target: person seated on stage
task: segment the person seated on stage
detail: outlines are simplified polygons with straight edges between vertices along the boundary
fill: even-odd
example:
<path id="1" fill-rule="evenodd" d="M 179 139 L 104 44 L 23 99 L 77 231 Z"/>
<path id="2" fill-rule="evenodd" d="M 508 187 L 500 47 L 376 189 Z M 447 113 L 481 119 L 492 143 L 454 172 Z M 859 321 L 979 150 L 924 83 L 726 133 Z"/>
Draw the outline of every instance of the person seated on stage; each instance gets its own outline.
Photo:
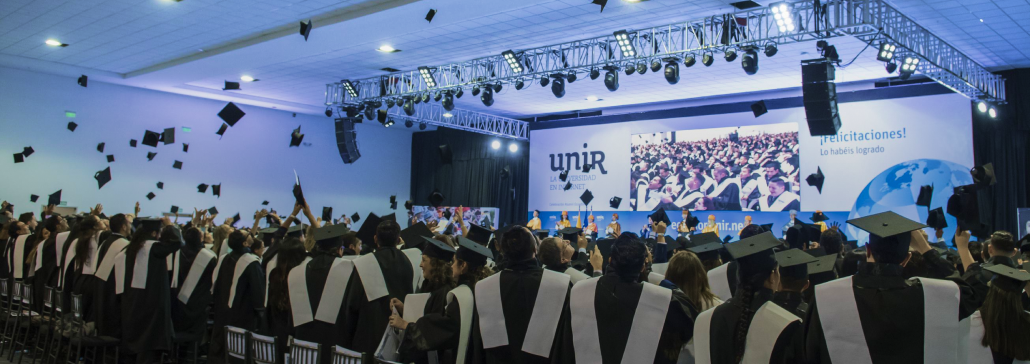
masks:
<path id="1" fill-rule="evenodd" d="M 642 283 L 638 278 L 646 269 L 647 248 L 632 234 L 623 234 L 614 242 L 608 265 L 612 273 L 601 277 L 580 282 L 572 289 L 570 306 L 574 312 L 581 312 L 564 333 L 566 346 L 574 347 L 574 357 L 563 358 L 562 362 L 599 363 L 627 362 L 642 363 L 677 363 L 681 348 L 690 340 L 693 330 L 691 317 L 694 311 L 684 296 L 676 297 L 673 290 L 655 285 Z M 646 327 L 650 330 L 631 330 L 635 327 Z"/>
<path id="2" fill-rule="evenodd" d="M 702 233 L 705 233 L 714 232 L 717 236 L 720 235 L 719 228 L 714 215 L 709 215 L 708 220 L 708 222 L 702 230 Z"/>
<path id="3" fill-rule="evenodd" d="M 696 222 L 696 219 L 692 219 L 692 217 L 689 209 L 683 207 L 682 212 L 682 220 L 677 226 L 677 231 L 679 234 L 679 236 L 688 236 L 696 230 L 696 224 L 692 226 L 691 225 L 692 222 Z"/>
<path id="4" fill-rule="evenodd" d="M 532 230 L 540 230 L 541 228 L 540 211 L 538 210 L 533 210 L 533 217 L 527 224 L 527 228 L 528 228 Z"/>
<path id="5" fill-rule="evenodd" d="M 743 231 L 743 229 L 752 224 L 752 218 L 750 215 L 746 215 L 744 221 L 744 223 L 742 228 L 738 233 L 738 237 Z"/>
<path id="6" fill-rule="evenodd" d="M 508 263 L 504 270 L 478 282 L 475 289 L 477 316 L 473 333 L 474 346 L 473 363 L 521 363 L 538 364 L 551 363 L 571 355 L 572 347 L 562 343 L 562 333 L 570 323 L 569 298 L 571 278 L 567 275 L 540 268 L 536 259 L 537 241 L 532 232 L 523 226 L 516 226 L 503 233 L 499 246 Z"/>
<path id="7" fill-rule="evenodd" d="M 1030 345 L 1026 345 L 1026 338 L 1030 337 L 1030 312 L 1025 311 L 1022 306 L 1026 296 L 1025 292 L 1030 291 L 1030 274 L 1025 271 L 1002 264 L 987 265 L 984 270 L 993 274 L 986 298 L 981 308 L 969 318 L 969 328 L 968 343 L 959 343 L 968 350 L 968 363 L 988 363 L 1001 364 L 1030 362 Z"/>
<path id="8" fill-rule="evenodd" d="M 764 196 L 759 199 L 758 210 L 771 212 L 787 210 L 796 210 L 800 208 L 799 196 L 792 192 L 787 191 L 787 184 L 781 179 L 776 178 L 769 181 L 769 196 Z"/>
<path id="9" fill-rule="evenodd" d="M 569 219 L 568 211 L 562 211 L 561 214 L 561 218 L 556 223 L 556 230 L 561 230 L 559 229 L 570 227 L 571 223 Z"/>
<path id="10" fill-rule="evenodd" d="M 583 228 L 585 234 L 590 235 L 591 238 L 596 237 L 598 233 L 598 229 L 596 224 L 594 214 L 593 216 L 592 211 L 588 216 L 588 222 L 587 226 Z"/>
<path id="11" fill-rule="evenodd" d="M 846 363 L 855 362 L 878 363 L 929 363 L 954 362 L 957 355 L 959 321 L 970 316 L 981 303 L 971 286 L 956 276 L 953 267 L 941 257 L 918 231 L 925 226 L 889 211 L 847 221 L 853 225 L 869 233 L 869 242 L 866 246 L 867 261 L 860 265 L 858 274 L 816 286 L 806 325 L 806 358 L 811 363 Z M 904 266 L 911 260 L 910 246 L 923 258 L 931 277 L 908 280 L 903 277 Z M 955 237 L 969 239 L 966 230 Z"/>

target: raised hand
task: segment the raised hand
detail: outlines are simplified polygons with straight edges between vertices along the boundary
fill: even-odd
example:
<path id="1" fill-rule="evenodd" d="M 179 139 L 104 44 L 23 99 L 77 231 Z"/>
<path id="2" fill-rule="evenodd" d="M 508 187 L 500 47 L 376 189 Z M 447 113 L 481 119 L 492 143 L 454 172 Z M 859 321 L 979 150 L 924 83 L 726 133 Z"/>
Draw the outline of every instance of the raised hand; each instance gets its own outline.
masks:
<path id="1" fill-rule="evenodd" d="M 836 231 L 839 231 L 840 225 L 838 222 L 833 222 L 829 225 L 829 229 L 830 228 Z"/>
<path id="2" fill-rule="evenodd" d="M 139 202 L 137 201 L 135 204 L 134 212 L 134 216 L 139 216 L 140 211 L 141 211 Z"/>
<path id="3" fill-rule="evenodd" d="M 656 233 L 654 234 L 664 235 L 667 227 L 665 223 L 660 221 L 658 222 L 653 222 L 652 225 L 653 225 L 652 230 Z"/>

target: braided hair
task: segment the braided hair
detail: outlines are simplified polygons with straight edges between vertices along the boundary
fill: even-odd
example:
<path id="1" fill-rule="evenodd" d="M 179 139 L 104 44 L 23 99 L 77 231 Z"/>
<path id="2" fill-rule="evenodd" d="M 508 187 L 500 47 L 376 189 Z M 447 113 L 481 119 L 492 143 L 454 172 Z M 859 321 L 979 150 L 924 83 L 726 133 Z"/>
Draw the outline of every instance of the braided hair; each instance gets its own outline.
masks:
<path id="1" fill-rule="evenodd" d="M 733 343 L 735 358 L 735 362 L 741 362 L 745 351 L 746 339 L 749 328 L 756 310 L 752 308 L 755 293 L 762 288 L 774 271 L 758 272 L 745 276 L 743 271 L 740 271 L 740 281 L 734 298 L 740 297 L 740 300 L 735 300 L 734 305 L 740 309 L 741 315 L 734 330 Z"/>

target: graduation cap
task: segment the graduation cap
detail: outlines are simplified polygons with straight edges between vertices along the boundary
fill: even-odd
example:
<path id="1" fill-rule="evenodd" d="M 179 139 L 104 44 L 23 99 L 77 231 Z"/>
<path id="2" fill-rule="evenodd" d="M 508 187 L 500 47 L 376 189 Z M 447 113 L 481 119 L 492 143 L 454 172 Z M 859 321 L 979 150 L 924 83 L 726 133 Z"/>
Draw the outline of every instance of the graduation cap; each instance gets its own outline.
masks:
<path id="1" fill-rule="evenodd" d="M 211 186 L 212 192 L 213 195 L 219 197 L 220 197 L 221 188 L 221 184 L 216 184 L 218 185 L 213 185 Z"/>
<path id="2" fill-rule="evenodd" d="M 438 149 L 441 161 L 443 164 L 447 164 L 451 163 L 452 159 L 452 152 L 450 146 L 446 144 L 438 146 Z"/>
<path id="3" fill-rule="evenodd" d="M 415 245 L 422 247 L 423 254 L 430 257 L 448 262 L 453 260 L 456 250 L 449 245 L 431 237 L 419 236 L 415 237 L 419 244 L 412 244 L 407 246 Z M 411 244 L 406 240 L 405 240 L 406 244 Z"/>
<path id="4" fill-rule="evenodd" d="M 547 230 L 541 229 L 539 230 L 533 230 L 533 236 L 536 236 L 537 239 L 542 240 L 547 239 L 547 237 L 551 235 L 551 230 Z"/>
<path id="5" fill-rule="evenodd" d="M 719 259 L 721 249 L 723 249 L 723 245 L 716 235 L 715 242 L 706 243 L 692 246 L 686 249 L 696 254 L 699 259 L 703 261 Z"/>
<path id="6" fill-rule="evenodd" d="M 148 146 L 156 148 L 161 138 L 161 134 L 152 131 L 146 130 L 144 136 L 142 140 L 142 144 Z"/>
<path id="7" fill-rule="evenodd" d="M 130 139 L 130 147 L 137 147 L 137 140 L 133 139 Z"/>
<path id="8" fill-rule="evenodd" d="M 149 152 L 148 151 L 147 156 L 148 161 L 152 161 L 157 154 L 156 152 Z"/>
<path id="9" fill-rule="evenodd" d="M 437 12 L 438 11 L 434 9 L 430 9 L 425 17 L 425 21 L 426 20 L 429 22 L 431 22 L 435 16 Z"/>
<path id="10" fill-rule="evenodd" d="M 584 163 L 582 170 L 583 173 L 589 173 L 590 169 L 591 171 L 592 164 L 588 163 Z"/>
<path id="11" fill-rule="evenodd" d="M 967 185 L 955 188 L 954 193 L 947 202 L 946 207 L 946 212 L 955 217 L 958 221 L 960 230 L 966 230 L 970 227 L 979 223 L 979 217 L 978 198 L 976 189 L 974 185 Z"/>
<path id="12" fill-rule="evenodd" d="M 562 229 L 558 231 L 558 232 L 564 240 L 568 240 L 574 243 L 578 240 L 578 236 L 582 233 L 582 229 L 570 226 Z"/>
<path id="13" fill-rule="evenodd" d="M 297 225 L 291 226 L 287 230 L 286 236 L 293 237 L 301 237 L 305 232 L 309 226 L 298 222 L 297 220 Z"/>
<path id="14" fill-rule="evenodd" d="M 654 223 L 663 222 L 668 226 L 671 226 L 671 222 L 663 208 L 659 207 L 657 211 L 650 215 L 649 216 Z"/>
<path id="15" fill-rule="evenodd" d="M 573 186 L 571 182 L 572 181 L 566 183 L 566 184 L 563 188 L 564 191 L 566 191 L 570 190 Z"/>
<path id="16" fill-rule="evenodd" d="M 67 125 L 67 129 L 70 131 L 74 132 L 78 125 L 78 124 L 72 121 L 70 121 Z"/>
<path id="17" fill-rule="evenodd" d="M 162 134 L 162 140 L 165 145 L 175 144 L 175 128 L 165 128 Z"/>
<path id="18" fill-rule="evenodd" d="M 593 196 L 590 190 L 588 189 L 580 196 L 580 200 L 585 204 L 583 205 L 589 205 L 589 203 L 593 200 Z"/>
<path id="19" fill-rule="evenodd" d="M 198 193 L 206 193 L 207 190 L 209 186 L 206 184 L 202 183 L 197 186 Z"/>
<path id="20" fill-rule="evenodd" d="M 105 148 L 105 144 L 106 143 L 102 142 L 97 145 L 97 151 L 103 153 Z"/>
<path id="21" fill-rule="evenodd" d="M 820 194 L 824 183 L 825 177 L 821 171 L 821 167 L 817 167 L 817 172 L 808 176 L 806 179 L 806 183 L 810 186 L 816 187 Z"/>
<path id="22" fill-rule="evenodd" d="M 218 211 L 216 207 L 212 207 L 208 209 L 209 214 L 213 216 L 213 215 L 217 215 L 219 211 Z"/>
<path id="23" fill-rule="evenodd" d="M 173 164 L 173 168 L 182 170 L 181 169 L 183 164 L 183 162 L 176 160 Z"/>
<path id="24" fill-rule="evenodd" d="M 84 75 L 81 75 L 77 80 L 77 84 L 82 87 L 87 87 L 88 85 L 88 76 Z"/>
<path id="25" fill-rule="evenodd" d="M 26 158 L 30 156 L 34 153 L 34 149 L 30 146 L 27 146 L 23 148 L 23 152 L 21 154 Z"/>
<path id="26" fill-rule="evenodd" d="M 300 35 L 302 35 L 303 36 L 305 41 L 307 41 L 310 34 L 312 27 L 312 23 L 310 19 L 307 23 L 303 22 L 304 21 L 300 22 Z"/>
<path id="27" fill-rule="evenodd" d="M 353 223 L 357 223 L 361 218 L 360 216 L 357 212 L 351 215 L 352 224 Z"/>
<path id="28" fill-rule="evenodd" d="M 603 12 L 604 8 L 606 5 L 608 1 L 609 0 L 592 0 L 592 4 L 596 4 L 601 6 L 601 12 Z"/>
<path id="29" fill-rule="evenodd" d="M 597 248 L 600 252 L 603 258 L 603 265 L 607 267 L 607 261 L 611 255 L 611 251 L 614 243 L 616 242 L 616 238 L 608 238 L 606 239 L 602 239 L 598 240 L 596 244 Z"/>
<path id="30" fill-rule="evenodd" d="M 983 187 L 993 186 L 996 182 L 996 180 L 993 165 L 991 162 L 981 166 L 973 167 L 970 172 L 973 178 L 974 184 L 978 186 Z"/>
<path id="31" fill-rule="evenodd" d="M 48 196 L 48 200 L 47 204 L 56 206 L 60 205 L 62 196 L 62 191 L 64 190 L 58 190 L 58 191 Z"/>
<path id="32" fill-rule="evenodd" d="M 233 103 L 229 102 L 217 115 L 227 124 L 230 126 L 234 126 L 245 114 L 245 113 Z"/>
<path id="33" fill-rule="evenodd" d="M 920 187 L 919 193 L 915 205 L 920 206 L 929 207 L 931 203 L 932 198 L 932 194 L 934 189 L 932 185 L 925 185 Z"/>
<path id="34" fill-rule="evenodd" d="M 137 231 L 141 230 L 146 231 L 160 231 L 162 224 L 162 220 L 154 218 L 138 218 L 134 220 L 134 225 L 137 225 Z"/>
<path id="35" fill-rule="evenodd" d="M 697 217 L 692 214 L 690 214 L 687 219 L 687 223 L 688 227 L 695 227 L 699 225 L 700 221 Z"/>
<path id="36" fill-rule="evenodd" d="M 13 155 L 14 159 L 14 163 L 20 163 L 24 162 L 24 157 L 22 153 L 16 153 Z"/>
<path id="37" fill-rule="evenodd" d="M 773 249 L 781 244 L 770 231 L 760 234 L 728 244 L 724 245 L 728 252 L 738 263 L 738 267 L 740 271 L 741 279 L 745 279 L 755 273 L 772 271 L 776 266 L 776 261 Z"/>
<path id="38" fill-rule="evenodd" d="M 560 181 L 564 182 L 567 181 L 568 176 L 569 172 L 568 170 L 562 170 L 564 171 L 560 172 L 559 177 Z"/>
<path id="39" fill-rule="evenodd" d="M 240 90 L 240 83 L 238 82 L 234 82 L 225 80 L 224 83 L 223 91 L 228 90 Z"/>
<path id="40" fill-rule="evenodd" d="M 435 207 L 439 207 L 442 203 L 444 199 L 444 198 L 443 194 L 438 191 L 433 191 L 428 198 L 428 202 L 429 201 L 431 206 Z"/>
<path id="41" fill-rule="evenodd" d="M 401 231 L 400 236 L 404 241 L 406 248 L 417 248 L 424 251 L 424 242 L 423 238 L 431 238 L 435 235 L 427 226 L 424 222 L 419 222 Z"/>
<path id="42" fill-rule="evenodd" d="M 183 143 L 183 152 L 188 152 L 189 144 L 185 143 Z"/>
<path id="43" fill-rule="evenodd" d="M 300 146 L 305 135 L 300 133 L 301 128 L 299 125 L 291 134 L 291 138 L 290 147 L 295 147 Z"/>
<path id="44" fill-rule="evenodd" d="M 825 221 L 829 220 L 822 211 L 816 210 L 813 214 L 810 219 L 814 222 L 818 222 Z"/>
<path id="45" fill-rule="evenodd" d="M 146 196 L 148 200 L 152 200 L 152 199 L 157 196 L 152 192 L 149 192 Z"/>
<path id="46" fill-rule="evenodd" d="M 943 208 L 938 207 L 937 209 L 930 210 L 926 221 L 926 225 L 936 230 L 940 230 L 948 227 L 948 226 Z"/>
<path id="47" fill-rule="evenodd" d="M 760 100 L 760 101 L 753 103 L 750 107 L 753 112 L 753 113 L 756 118 L 767 113 L 768 109 L 764 101 L 765 100 Z"/>
<path id="48" fill-rule="evenodd" d="M 293 194 L 297 203 L 302 205 L 306 205 L 306 201 L 304 198 L 301 186 L 299 181 L 299 177 L 294 169 L 295 175 L 295 184 L 292 191 Z"/>
<path id="49" fill-rule="evenodd" d="M 771 223 L 767 224 L 762 224 L 760 225 L 764 231 L 771 232 L 772 230 L 773 224 Z"/>
<path id="50" fill-rule="evenodd" d="M 481 245 L 471 240 L 461 236 L 460 235 L 457 239 L 459 247 L 456 252 L 456 257 L 467 263 L 473 267 L 477 267 L 485 265 L 488 259 L 493 259 L 493 254 L 485 245 Z"/>
<path id="51" fill-rule="evenodd" d="M 382 220 L 385 221 L 392 221 L 397 222 L 396 215 L 395 213 L 390 213 L 390 214 L 382 216 Z"/>
<path id="52" fill-rule="evenodd" d="M 266 200 L 262 202 L 261 205 L 265 206 L 269 205 L 269 201 Z"/>
<path id="53" fill-rule="evenodd" d="M 332 220 L 332 207 L 323 207 L 322 212 L 322 219 L 324 222 L 328 222 Z"/>
<path id="54" fill-rule="evenodd" d="M 818 259 L 807 253 L 798 249 L 790 249 L 788 250 L 774 253 L 776 260 L 780 267 L 780 275 L 790 277 L 796 279 L 807 279 L 809 273 L 807 268 L 809 263 L 817 262 Z"/>
<path id="55" fill-rule="evenodd" d="M 489 229 L 476 224 L 469 224 L 469 231 L 466 237 L 471 240 L 475 242 L 484 246 L 489 242 L 490 236 L 494 233 Z"/>
<path id="56" fill-rule="evenodd" d="M 106 158 L 107 162 L 110 163 L 114 162 L 115 161 L 115 157 L 112 155 L 107 155 Z"/>
<path id="57" fill-rule="evenodd" d="M 224 136 L 224 134 L 227 130 L 228 126 L 227 124 L 223 123 L 219 129 L 216 133 L 216 134 L 220 136 Z"/>
<path id="58" fill-rule="evenodd" d="M 988 225 L 984 223 L 978 223 L 971 227 L 970 226 L 971 235 L 977 238 L 977 241 L 986 242 L 990 237 L 992 233 Z"/>
<path id="59" fill-rule="evenodd" d="M 808 277 L 811 285 L 813 286 L 831 281 L 837 278 L 835 270 L 837 255 L 826 255 L 818 258 L 813 262 L 808 263 Z"/>
<path id="60" fill-rule="evenodd" d="M 174 205 L 172 205 L 170 209 L 170 212 L 174 214 L 177 214 L 179 210 L 179 207 Z"/>
<path id="61" fill-rule="evenodd" d="M 622 199 L 621 197 L 613 197 L 609 200 L 609 204 L 611 208 L 616 209 L 621 205 Z"/>
<path id="62" fill-rule="evenodd" d="M 314 239 L 319 246 L 324 249 L 335 249 L 343 246 L 343 236 L 351 232 L 347 227 L 341 224 L 329 225 L 315 229 L 312 233 Z"/>
<path id="63" fill-rule="evenodd" d="M 31 194 L 30 197 L 30 201 L 33 203 L 37 202 L 39 196 L 34 194 Z"/>
<path id="64" fill-rule="evenodd" d="M 159 189 L 163 189 L 164 186 L 163 182 L 157 182 L 157 188 Z"/>
<path id="65" fill-rule="evenodd" d="M 1008 292 L 1021 293 L 1027 285 L 1027 281 L 1030 281 L 1030 273 L 1002 264 L 996 264 L 985 266 L 984 269 L 996 274 L 991 281 L 991 285 L 999 288 Z"/>
<path id="66" fill-rule="evenodd" d="M 390 207 L 392 209 L 396 210 L 397 206 L 397 202 L 395 198 L 395 196 L 391 196 Z"/>
<path id="67" fill-rule="evenodd" d="M 894 236 L 897 242 L 907 247 L 910 240 L 909 232 L 920 229 L 928 227 L 927 226 L 912 220 L 906 218 L 891 211 L 884 212 L 846 221 L 850 224 L 864 231 L 870 233 L 869 244 L 875 244 L 882 240 L 888 240 Z"/>
<path id="68" fill-rule="evenodd" d="M 382 221 L 382 219 L 373 213 L 369 213 L 357 232 L 356 236 L 365 244 L 374 245 L 374 237 L 378 226 Z"/>
<path id="69" fill-rule="evenodd" d="M 239 213 L 238 212 L 232 217 L 232 221 L 231 226 L 233 226 L 240 221 L 241 217 Z"/>
<path id="70" fill-rule="evenodd" d="M 108 167 L 103 170 L 95 173 L 94 177 L 98 183 L 98 189 L 102 188 L 105 185 L 112 180 L 111 168 Z"/>
<path id="71" fill-rule="evenodd" d="M 411 210 L 412 210 L 414 206 L 412 200 L 406 200 L 404 204 L 405 209 L 410 211 Z"/>

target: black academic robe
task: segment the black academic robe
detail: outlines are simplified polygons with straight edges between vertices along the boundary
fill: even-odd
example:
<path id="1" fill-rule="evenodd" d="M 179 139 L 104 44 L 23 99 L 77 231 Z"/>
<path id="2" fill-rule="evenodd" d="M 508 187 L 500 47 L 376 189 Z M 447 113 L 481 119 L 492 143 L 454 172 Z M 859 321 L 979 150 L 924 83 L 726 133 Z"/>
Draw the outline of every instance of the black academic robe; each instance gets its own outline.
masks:
<path id="1" fill-rule="evenodd" d="M 805 301 L 802 293 L 789 291 L 778 291 L 773 294 L 771 301 L 800 318 L 806 318 L 808 305 Z"/>
<path id="2" fill-rule="evenodd" d="M 280 244 L 274 244 L 266 249 L 262 256 L 261 265 L 263 271 L 268 272 L 268 265 L 276 256 L 280 248 Z"/>
<path id="3" fill-rule="evenodd" d="M 49 239 L 39 246 L 36 253 L 39 257 L 41 254 L 41 264 L 35 272 L 32 283 L 35 297 L 35 303 L 39 305 L 43 305 L 47 287 L 56 287 L 57 281 L 56 273 L 58 269 L 56 265 L 56 252 L 54 249 L 56 232 Z"/>
<path id="4" fill-rule="evenodd" d="M 113 277 L 113 272 L 106 282 L 98 278 L 93 279 L 95 284 L 92 308 L 95 314 L 95 321 L 98 332 L 101 335 L 117 338 L 122 338 L 122 329 L 120 307 L 120 297 L 116 293 L 116 280 L 109 278 Z M 109 249 L 114 242 L 119 239 L 127 239 L 121 235 L 116 233 L 112 233 L 107 236 L 98 247 L 98 260 L 95 266 L 99 267 L 106 257 Z M 110 258 L 114 258 L 113 254 Z"/>
<path id="5" fill-rule="evenodd" d="M 10 237 L 0 245 L 0 278 L 7 279 L 10 283 L 13 276 L 12 273 L 11 266 L 9 262 L 9 256 L 8 250 L 12 244 L 10 244 L 14 241 L 15 237 Z M 13 289 L 13 285 L 9 284 L 8 290 Z"/>
<path id="6" fill-rule="evenodd" d="M 839 276 L 842 278 L 854 275 L 858 272 L 859 266 L 866 261 L 866 248 L 862 247 L 851 251 L 844 254 L 843 258 L 842 258 L 839 272 Z"/>
<path id="7" fill-rule="evenodd" d="M 396 298 L 403 301 L 406 295 L 414 292 L 413 282 L 414 274 L 412 267 L 406 255 L 400 250 L 391 246 L 377 247 L 372 253 L 381 268 L 388 294 L 372 301 L 367 300 L 366 290 L 360 278 L 360 273 L 356 271 L 349 281 L 345 296 L 346 315 L 343 319 L 343 324 L 345 328 L 342 341 L 345 347 L 359 352 L 374 353 L 378 347 L 388 325 L 392 311 L 389 303 L 391 298 Z"/>
<path id="8" fill-rule="evenodd" d="M 472 363 L 479 364 L 485 363 L 496 364 L 524 364 L 562 363 L 564 358 L 574 357 L 573 347 L 565 345 L 562 334 L 571 323 L 571 315 L 569 309 L 569 293 L 567 292 L 549 356 L 545 358 L 524 352 L 522 348 L 535 303 L 543 272 L 536 259 L 531 259 L 509 262 L 505 270 L 499 272 L 501 300 L 505 303 L 502 307 L 508 339 L 508 345 L 488 349 L 484 349 L 478 320 L 474 323 L 472 335 L 473 341 Z"/>
<path id="9" fill-rule="evenodd" d="M 622 363 L 634 317 L 643 289 L 643 283 L 634 280 L 626 281 L 616 275 L 610 274 L 598 279 L 594 300 L 594 307 L 596 316 L 603 319 L 597 321 L 597 328 L 603 363 Z M 681 291 L 674 291 L 662 328 L 654 363 L 673 364 L 677 362 L 681 349 L 693 336 L 695 310 L 690 305 Z M 571 325 L 567 325 L 563 333 L 564 347 L 573 348 L 574 335 Z M 574 350 L 562 351 L 574 357 L 563 358 L 564 362 L 575 363 Z"/>
<path id="10" fill-rule="evenodd" d="M 332 348 L 337 345 L 343 346 L 346 326 L 342 323 L 345 317 L 346 307 L 341 303 L 336 322 L 332 324 L 317 320 L 314 320 L 299 326 L 293 327 L 294 335 L 297 339 L 322 344 L 322 363 L 329 363 Z M 317 314 L 326 283 L 332 266 L 337 257 L 320 251 L 315 251 L 311 260 L 306 267 L 306 286 L 312 314 Z M 292 323 L 292 313 L 288 313 L 290 322 Z M 352 273 L 351 280 L 358 278 Z M 299 265 L 293 269 L 299 269 Z M 341 301 L 346 297 L 340 297 Z"/>
<path id="11" fill-rule="evenodd" d="M 901 265 L 874 263 L 863 263 L 853 278 L 855 300 L 872 361 L 876 363 L 923 363 L 924 313 L 924 298 L 921 285 L 918 281 L 905 279 Z M 808 313 L 806 341 L 806 356 L 809 362 L 815 364 L 831 364 L 818 310 L 819 298 L 816 294 Z M 956 283 L 960 290 L 960 301 L 957 316 L 959 320 L 967 318 L 979 308 L 983 298 L 977 296 L 974 289 L 956 274 L 944 277 L 940 276 L 927 278 L 947 279 Z M 924 262 L 930 267 L 929 272 L 946 270 L 951 265 L 943 260 L 934 249 L 923 254 Z"/>
<path id="12" fill-rule="evenodd" d="M 192 266 L 199 253 L 198 249 L 188 249 L 184 247 L 180 252 L 178 278 L 179 288 L 172 288 L 171 303 L 172 315 L 176 337 L 191 338 L 202 338 L 207 326 L 208 310 L 212 300 L 211 286 L 213 273 L 217 262 L 217 258 L 211 260 L 205 268 L 201 278 L 190 295 L 188 302 L 184 303 L 177 297 L 181 290 L 182 286 L 185 282 Z"/>
<path id="13" fill-rule="evenodd" d="M 93 274 L 85 274 L 84 267 L 76 262 L 80 257 L 76 256 L 70 263 L 70 268 L 74 270 L 74 274 L 70 274 L 66 277 L 67 281 L 66 284 L 70 284 L 72 293 L 77 294 L 82 296 L 82 306 L 83 316 L 86 322 L 96 322 L 96 313 L 93 308 L 99 279 Z M 90 250 L 87 258 L 84 263 L 96 269 L 97 266 L 94 257 L 96 250 Z M 90 242 L 77 241 L 76 244 L 89 244 Z M 75 245 L 68 249 L 76 249 Z"/>
<path id="14" fill-rule="evenodd" d="M 73 260 L 66 266 L 64 260 L 75 246 L 72 242 L 77 242 L 76 238 L 70 237 L 65 242 L 62 251 L 61 259 L 57 261 L 58 269 L 57 277 L 62 294 L 62 312 L 71 313 L 72 296 L 76 279 L 81 272 L 81 267 L 76 266 Z"/>
<path id="15" fill-rule="evenodd" d="M 741 292 L 737 291 L 731 299 L 713 309 L 710 330 L 710 340 L 711 364 L 736 364 L 734 344 L 735 340 L 735 331 L 743 313 L 740 305 L 741 297 Z M 803 357 L 799 356 L 803 344 L 802 337 L 799 333 L 804 330 L 800 321 L 795 321 L 785 327 L 776 341 L 769 363 L 798 363 L 803 361 Z M 754 293 L 750 306 L 752 312 L 757 312 L 763 305 L 772 299 L 773 291 L 763 288 Z"/>
<path id="16" fill-rule="evenodd" d="M 433 292 L 429 302 L 427 302 L 424 315 L 415 322 L 410 322 L 404 332 L 404 336 L 398 350 L 406 362 L 429 363 L 427 353 L 436 350 L 440 364 L 455 364 L 457 359 L 457 352 L 460 341 L 461 328 L 460 307 L 456 299 L 447 304 L 446 297 L 452 287 L 441 287 Z M 471 334 L 466 349 L 466 362 L 471 360 Z M 458 285 L 468 285 L 467 282 L 462 282 Z M 439 295 L 443 300 L 436 299 Z M 441 302 L 444 306 L 438 307 Z"/>
<path id="17" fill-rule="evenodd" d="M 139 256 L 139 254 L 126 254 L 125 260 L 123 285 L 125 289 L 121 295 L 122 342 L 130 351 L 139 354 L 149 351 L 168 351 L 172 349 L 174 336 L 174 329 L 172 321 L 170 300 L 171 300 L 170 278 L 167 273 L 166 257 L 181 248 L 181 241 L 159 241 L 152 244 L 148 256 Z M 148 259 L 147 268 L 146 289 L 132 288 L 131 283 L 135 273 L 135 263 L 137 259 Z"/>
<path id="18" fill-rule="evenodd" d="M 712 198 L 713 205 L 715 206 L 715 210 L 726 211 L 739 211 L 742 209 L 740 203 L 740 188 L 735 184 L 731 183 L 724 188 L 720 194 L 713 197 Z"/>
<path id="19" fill-rule="evenodd" d="M 428 333 L 424 330 L 416 332 L 405 330 L 402 342 L 403 347 L 398 350 L 401 354 L 402 362 L 409 363 L 424 364 L 429 363 L 427 352 L 433 350 L 438 350 L 439 359 L 450 357 L 450 361 L 441 360 L 441 363 L 453 363 L 455 359 L 453 351 L 457 345 L 457 337 L 455 336 L 453 341 L 454 347 L 449 346 L 430 349 L 418 349 L 414 342 L 408 343 L 404 342 L 411 340 L 422 340 L 423 347 L 428 346 L 428 340 L 438 340 L 438 338 L 423 338 L 418 336 L 431 333 L 433 329 L 427 326 Z M 426 281 L 417 293 L 429 293 L 430 295 L 423 310 L 423 318 L 430 316 L 426 322 L 446 316 L 447 303 L 446 299 L 449 292 L 454 289 L 454 285 L 443 285 L 435 286 Z M 460 328 L 460 316 L 456 315 L 461 312 L 456 312 L 454 317 L 449 320 L 456 320 Z M 456 328 L 454 334 L 459 333 Z"/>
<path id="20" fill-rule="evenodd" d="M 31 245 L 36 236 L 30 234 L 23 243 L 23 251 L 21 256 L 22 262 L 21 280 L 26 281 L 29 277 L 29 273 L 32 267 L 31 263 L 28 259 L 32 249 Z M 13 280 L 15 276 L 14 273 L 15 265 L 14 261 L 15 257 L 14 254 L 16 249 L 17 241 L 19 236 L 10 239 L 10 243 L 5 248 L 6 250 L 4 255 L 6 263 L 10 270 L 10 276 Z"/>
<path id="21" fill-rule="evenodd" d="M 989 289 L 988 284 L 995 274 L 983 268 L 993 265 L 999 264 L 1011 267 L 1016 268 L 1016 264 L 1011 258 L 1002 256 L 993 256 L 984 263 L 974 263 L 970 265 L 962 276 L 962 279 L 966 281 L 975 289 L 978 297 L 986 297 Z"/>
<path id="22" fill-rule="evenodd" d="M 213 286 L 212 303 L 214 318 L 209 358 L 211 363 L 222 363 L 225 358 L 225 326 L 232 326 L 252 331 L 260 330 L 261 317 L 264 313 L 265 275 L 262 271 L 260 264 L 256 261 L 247 266 L 239 278 L 231 309 L 228 303 L 235 269 L 237 262 L 244 254 L 253 254 L 249 248 L 239 248 L 224 256 L 223 260 L 218 272 L 214 272 L 217 276 L 217 280 Z"/>

